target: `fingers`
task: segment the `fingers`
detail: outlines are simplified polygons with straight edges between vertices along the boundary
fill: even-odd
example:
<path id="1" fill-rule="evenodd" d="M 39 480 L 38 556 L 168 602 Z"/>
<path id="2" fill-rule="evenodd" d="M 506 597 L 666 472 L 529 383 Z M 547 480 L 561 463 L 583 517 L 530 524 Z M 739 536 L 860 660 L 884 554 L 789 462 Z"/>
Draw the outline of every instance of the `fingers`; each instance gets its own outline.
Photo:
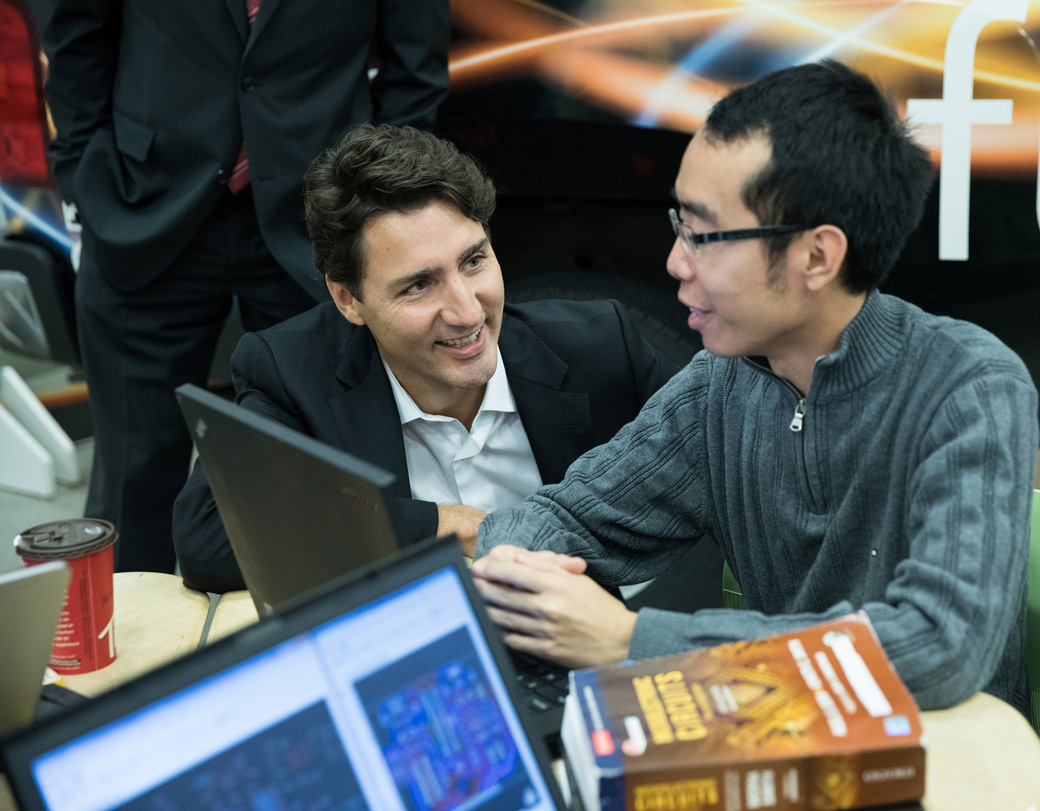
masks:
<path id="1" fill-rule="evenodd" d="M 499 608 L 489 604 L 487 608 L 488 614 L 494 623 L 505 632 L 519 634 L 528 637 L 539 637 L 544 639 L 547 635 L 543 621 L 538 618 L 511 610 Z"/>
<path id="2" fill-rule="evenodd" d="M 536 602 L 536 594 L 528 590 L 523 590 L 498 580 L 491 580 L 480 578 L 474 578 L 474 583 L 481 596 L 488 605 L 533 616 L 537 615 Z"/>
<path id="3" fill-rule="evenodd" d="M 557 555 L 556 565 L 568 572 L 574 574 L 585 574 L 587 567 L 587 562 L 582 558 L 563 555 Z"/>
<path id="4" fill-rule="evenodd" d="M 583 666 L 581 660 L 574 657 L 566 644 L 556 637 L 555 633 L 558 629 L 544 620 L 489 606 L 488 613 L 492 620 L 503 632 L 503 640 L 507 646 L 516 650 L 538 656 L 544 659 L 556 662 L 567 667 Z"/>
<path id="5" fill-rule="evenodd" d="M 481 561 L 476 561 L 472 570 L 476 579 L 510 587 L 515 590 L 536 593 L 541 593 L 550 588 L 555 577 L 572 575 L 557 568 L 545 569 L 534 568 L 524 564 L 510 561 L 500 562 L 494 562 L 478 568 Z"/>
<path id="6" fill-rule="evenodd" d="M 567 668 L 579 667 L 582 665 L 565 654 L 561 654 L 556 651 L 553 641 L 548 639 L 514 633 L 505 633 L 503 639 L 506 645 L 515 650 L 555 662 Z"/>
<path id="7" fill-rule="evenodd" d="M 542 569 L 563 569 L 574 574 L 583 574 L 588 566 L 583 558 L 574 557 L 545 550 L 534 552 L 526 550 L 517 550 L 514 558 L 516 562 Z"/>
<path id="8" fill-rule="evenodd" d="M 503 630 L 506 643 L 511 647 L 575 668 L 621 660 L 627 655 L 636 615 L 585 574 L 586 562 L 582 559 L 544 550 L 530 551 L 510 546 L 497 546 L 473 564 L 474 583 L 485 601 L 492 621 Z"/>
<path id="9" fill-rule="evenodd" d="M 517 587 L 526 587 L 520 585 L 521 581 L 530 580 L 533 576 L 517 568 L 518 564 L 534 570 L 557 573 L 561 570 L 571 574 L 583 574 L 588 566 L 583 559 L 561 554 L 546 550 L 530 551 L 507 545 L 495 546 L 487 555 L 474 562 L 473 569 L 474 576 L 489 579 L 499 579 Z"/>
<path id="10" fill-rule="evenodd" d="M 600 590 L 601 603 L 593 595 L 583 595 L 582 600 L 552 618 L 528 615 L 488 606 L 489 616 L 503 632 L 505 643 L 512 648 L 553 661 L 570 668 L 591 666 L 620 661 L 627 657 L 636 616 L 615 599 Z M 593 602 L 600 603 L 590 608 L 588 604 Z M 592 596 L 591 601 L 583 598 Z"/>

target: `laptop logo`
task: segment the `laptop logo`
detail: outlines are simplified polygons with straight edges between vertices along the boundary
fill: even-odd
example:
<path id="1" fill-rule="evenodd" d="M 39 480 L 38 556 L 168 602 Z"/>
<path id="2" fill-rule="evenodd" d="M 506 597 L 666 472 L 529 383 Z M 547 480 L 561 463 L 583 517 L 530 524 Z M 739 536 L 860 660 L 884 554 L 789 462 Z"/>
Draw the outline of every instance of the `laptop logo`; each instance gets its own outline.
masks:
<path id="1" fill-rule="evenodd" d="M 203 419 L 201 417 L 197 420 L 194 431 L 196 435 L 199 439 L 203 439 L 208 429 L 208 427 Z"/>
<path id="2" fill-rule="evenodd" d="M 377 512 L 379 506 L 377 500 L 357 490 L 348 486 L 341 487 L 341 493 L 348 499 L 367 511 L 373 512 Z"/>

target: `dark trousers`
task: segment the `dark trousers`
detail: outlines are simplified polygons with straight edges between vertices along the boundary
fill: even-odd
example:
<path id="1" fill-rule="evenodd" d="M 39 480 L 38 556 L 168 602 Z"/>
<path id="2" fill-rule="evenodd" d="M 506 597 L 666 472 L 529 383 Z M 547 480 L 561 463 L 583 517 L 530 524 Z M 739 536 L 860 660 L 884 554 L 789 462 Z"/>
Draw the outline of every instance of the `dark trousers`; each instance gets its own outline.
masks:
<path id="1" fill-rule="evenodd" d="M 95 434 L 94 461 L 85 515 L 112 521 L 120 534 L 116 549 L 116 570 L 173 572 L 175 560 L 171 534 L 172 505 L 187 476 L 192 444 L 172 392 L 182 383 L 206 384 L 218 337 L 236 296 L 245 330 L 261 330 L 313 306 L 316 301 L 279 267 L 262 241 L 248 188 L 239 195 L 225 194 L 198 234 L 172 266 L 142 288 L 124 292 L 107 283 L 92 257 L 87 233 L 76 285 L 77 324 Z"/>

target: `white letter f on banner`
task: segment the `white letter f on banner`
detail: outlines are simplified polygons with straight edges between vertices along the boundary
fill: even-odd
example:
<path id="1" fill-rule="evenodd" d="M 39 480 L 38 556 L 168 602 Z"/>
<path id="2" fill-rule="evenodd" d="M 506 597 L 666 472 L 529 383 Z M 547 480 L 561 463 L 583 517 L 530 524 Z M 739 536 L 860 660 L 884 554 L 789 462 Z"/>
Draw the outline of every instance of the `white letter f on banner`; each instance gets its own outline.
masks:
<path id="1" fill-rule="evenodd" d="M 944 260 L 968 260 L 969 207 L 971 156 L 971 129 L 974 124 L 1012 124 L 1013 101 L 1009 99 L 974 99 L 973 94 L 975 53 L 980 32 L 991 22 L 1003 20 L 1025 21 L 1030 0 L 973 0 L 959 13 L 950 29 L 945 49 L 942 99 L 908 99 L 908 117 L 917 124 L 938 124 L 942 126 L 940 176 L 939 225 L 939 259 Z"/>

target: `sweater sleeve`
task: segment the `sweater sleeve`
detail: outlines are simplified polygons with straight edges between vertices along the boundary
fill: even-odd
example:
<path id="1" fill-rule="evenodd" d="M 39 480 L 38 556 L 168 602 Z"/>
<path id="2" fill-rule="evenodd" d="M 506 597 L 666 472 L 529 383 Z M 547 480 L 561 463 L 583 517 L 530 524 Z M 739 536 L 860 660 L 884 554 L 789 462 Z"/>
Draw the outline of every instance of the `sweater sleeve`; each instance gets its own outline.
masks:
<path id="1" fill-rule="evenodd" d="M 866 611 L 891 662 L 923 709 L 949 708 L 991 684 L 1004 655 L 1019 656 L 1018 622 L 1025 595 L 1030 511 L 1037 442 L 1037 401 L 1034 387 L 1024 374 L 989 374 L 967 382 L 947 398 L 924 430 L 905 502 L 908 557 L 900 562 L 881 599 L 857 605 L 845 600 L 817 613 L 768 615 L 753 611 L 705 610 L 689 615 L 645 609 L 639 613 L 629 655 L 639 658 L 788 632 L 859 609 Z M 1011 697 L 1015 684 L 998 685 L 1002 697 Z M 1006 677 L 1012 681 L 1020 670 L 1012 665 Z"/>
<path id="2" fill-rule="evenodd" d="M 1036 391 L 1020 363 L 1010 375 L 994 365 L 986 375 L 975 378 L 948 398 L 924 435 L 920 460 L 910 481 L 906 515 L 910 557 L 898 566 L 882 603 L 864 605 L 893 664 L 923 707 L 947 707 L 962 701 L 989 684 L 1007 647 L 1020 658 L 1019 615 L 1024 605 L 1029 551 L 1029 522 L 1038 438 Z M 1005 685 L 1006 696 L 1014 685 Z"/>
<path id="3" fill-rule="evenodd" d="M 702 353 L 649 400 L 634 421 L 625 426 L 611 441 L 584 454 L 568 470 L 562 483 L 544 487 L 515 507 L 496 511 L 482 522 L 478 537 L 477 556 L 484 554 L 495 545 L 510 544 L 530 549 L 550 549 L 582 557 L 589 563 L 589 571 L 600 583 L 611 586 L 644 581 L 664 572 L 688 551 L 690 541 L 703 537 L 708 508 L 707 467 L 691 457 L 695 449 L 704 447 L 698 435 L 702 429 L 705 392 L 699 367 L 709 361 Z"/>

